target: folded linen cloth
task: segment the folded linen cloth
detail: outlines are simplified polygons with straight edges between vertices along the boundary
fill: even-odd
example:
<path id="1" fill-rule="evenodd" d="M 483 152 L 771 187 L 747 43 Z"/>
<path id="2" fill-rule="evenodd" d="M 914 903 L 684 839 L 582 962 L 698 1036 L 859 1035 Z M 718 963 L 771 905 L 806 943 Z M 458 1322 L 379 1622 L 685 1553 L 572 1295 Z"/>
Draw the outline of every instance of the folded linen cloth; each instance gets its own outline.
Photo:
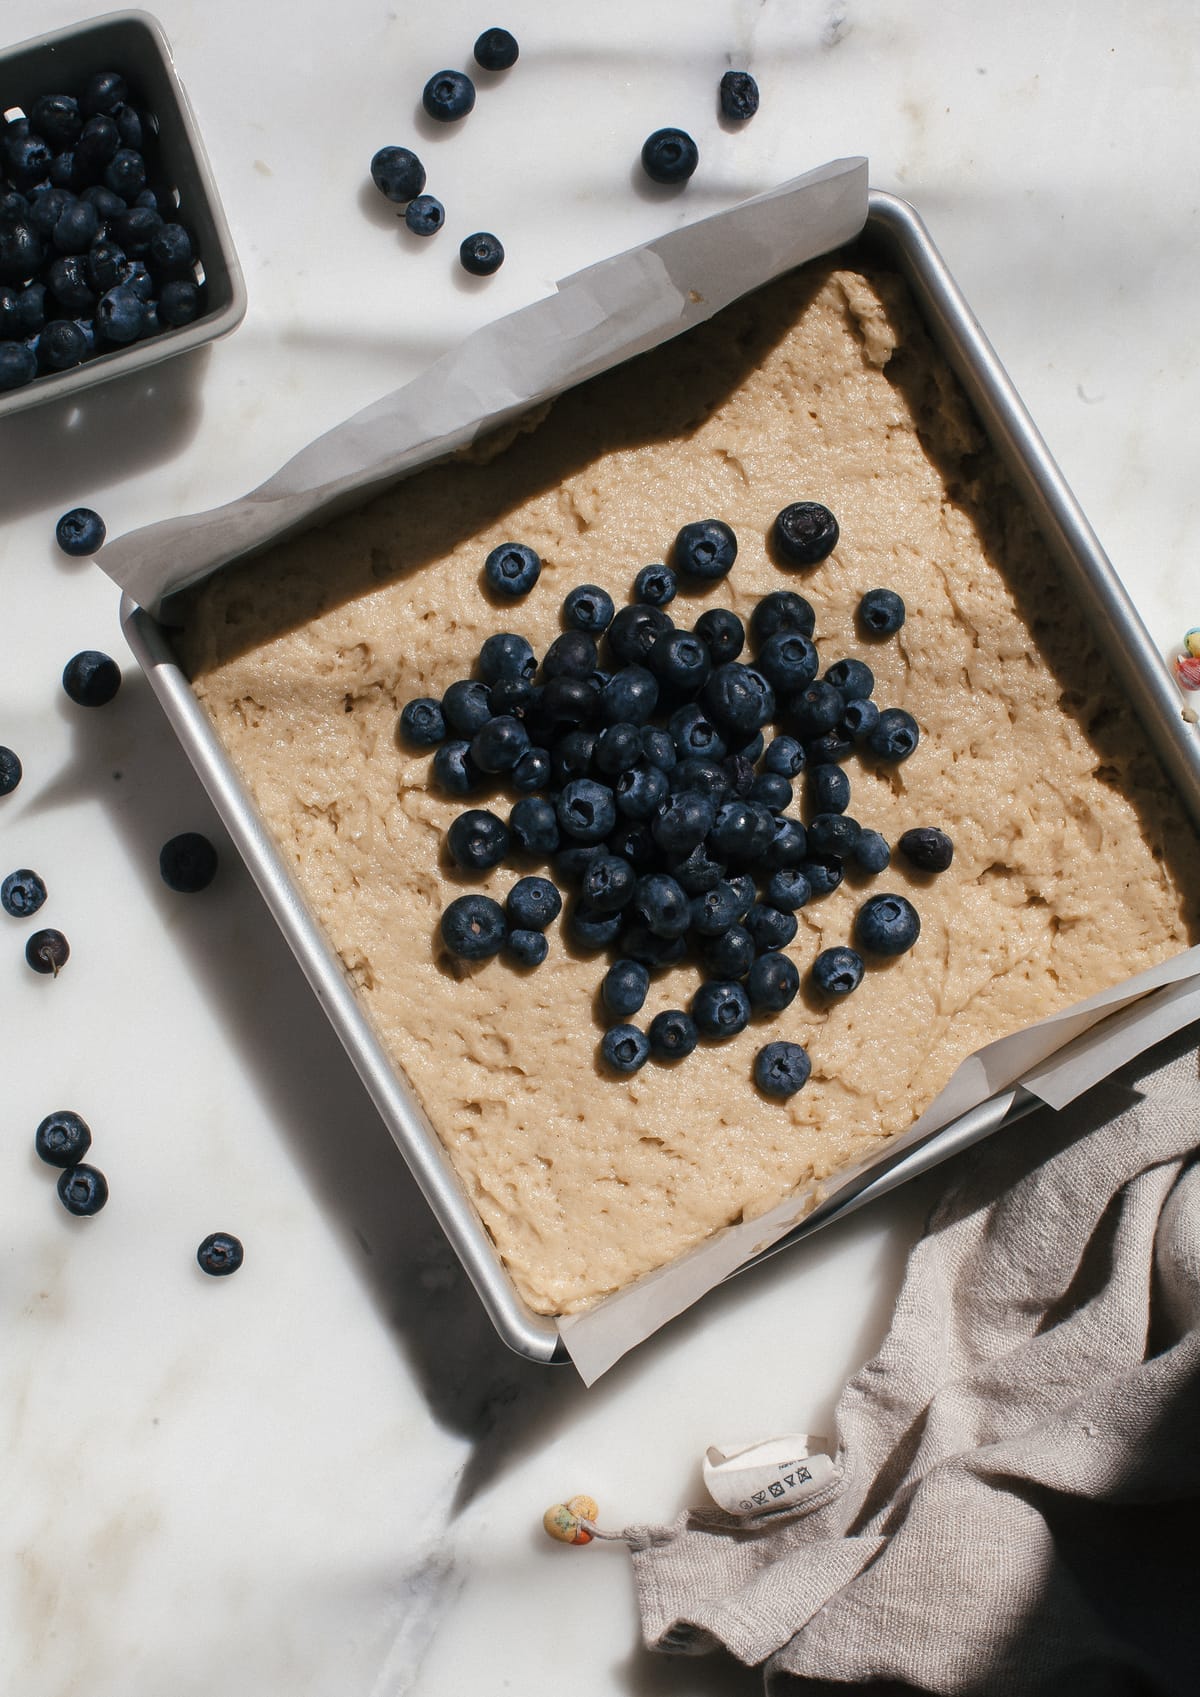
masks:
<path id="1" fill-rule="evenodd" d="M 838 1480 L 796 1509 L 739 1520 L 716 1510 L 688 1511 L 669 1527 L 628 1529 L 645 1637 L 651 1648 L 697 1654 L 722 1645 L 747 1664 L 763 1664 L 767 1692 L 795 1691 L 797 1678 L 845 1683 L 887 1681 L 947 1695 L 1200 1692 L 1200 1622 L 1195 1504 L 1200 1495 L 1200 1120 L 1199 1025 L 1110 1077 L 1059 1115 L 1044 1109 L 959 1159 L 954 1181 L 912 1254 L 890 1332 L 879 1354 L 845 1387 L 837 1413 Z"/>

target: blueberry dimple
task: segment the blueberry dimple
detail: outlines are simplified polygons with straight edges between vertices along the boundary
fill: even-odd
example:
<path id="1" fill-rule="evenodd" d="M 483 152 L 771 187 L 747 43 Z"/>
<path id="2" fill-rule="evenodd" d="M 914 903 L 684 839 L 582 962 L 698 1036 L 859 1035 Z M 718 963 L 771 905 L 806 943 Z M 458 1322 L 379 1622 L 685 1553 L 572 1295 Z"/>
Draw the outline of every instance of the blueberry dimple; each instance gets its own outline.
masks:
<path id="1" fill-rule="evenodd" d="M 499 269 L 505 257 L 503 245 L 495 235 L 489 232 L 476 232 L 464 238 L 460 245 L 459 254 L 461 267 L 471 275 L 489 276 Z"/>
<path id="2" fill-rule="evenodd" d="M 537 582 L 541 569 L 541 561 L 535 551 L 523 544 L 510 542 L 499 545 L 488 554 L 484 568 L 486 580 L 494 592 L 510 597 L 521 596 L 529 592 Z"/>
<path id="3" fill-rule="evenodd" d="M 892 894 L 882 894 L 868 899 L 858 913 L 855 922 L 855 936 L 862 946 L 870 952 L 887 956 L 895 956 L 904 953 L 914 945 L 920 934 L 920 920 L 914 908 L 904 897 Z"/>
<path id="4" fill-rule="evenodd" d="M 474 961 L 488 959 L 500 952 L 507 930 L 503 909 L 493 899 L 479 894 L 469 894 L 452 901 L 442 914 L 440 928 L 443 941 L 450 952 L 464 959 Z"/>
<path id="5" fill-rule="evenodd" d="M 611 1027 L 605 1034 L 601 1043 L 601 1053 L 604 1061 L 613 1070 L 623 1075 L 633 1074 L 644 1065 L 650 1054 L 650 1042 L 644 1033 L 632 1025 L 623 1024 Z"/>
<path id="6" fill-rule="evenodd" d="M 231 1275 L 243 1265 L 244 1251 L 241 1241 L 231 1234 L 219 1232 L 208 1235 L 198 1247 L 196 1258 L 201 1270 L 211 1276 L 218 1277 Z"/>
<path id="7" fill-rule="evenodd" d="M 686 182 L 698 167 L 699 155 L 695 141 L 687 132 L 676 128 L 663 128 L 652 133 L 643 144 L 641 155 L 643 169 L 652 180 L 660 184 L 673 185 Z"/>
<path id="8" fill-rule="evenodd" d="M 737 659 L 745 644 L 745 630 L 738 616 L 725 608 L 713 608 L 705 611 L 696 621 L 695 632 L 708 646 L 715 667 Z"/>
<path id="9" fill-rule="evenodd" d="M 466 74 L 455 70 L 444 70 L 436 73 L 425 84 L 422 94 L 422 104 L 427 114 L 438 122 L 449 123 L 465 117 L 473 109 L 476 99 L 474 84 Z"/>
<path id="10" fill-rule="evenodd" d="M 904 709 L 888 708 L 881 712 L 877 724 L 865 739 L 865 746 L 876 758 L 886 762 L 897 763 L 908 758 L 918 746 L 920 733 L 916 721 Z"/>
<path id="11" fill-rule="evenodd" d="M 697 989 L 692 1002 L 692 1016 L 701 1034 L 709 1038 L 728 1039 L 738 1034 L 748 1023 L 751 1011 L 749 996 L 741 984 L 735 981 L 710 981 L 705 982 Z"/>
<path id="12" fill-rule="evenodd" d="M 47 894 L 45 883 L 35 870 L 23 868 L 9 873 L 0 884 L 0 904 L 9 915 L 20 918 L 30 917 L 40 909 L 46 900 Z"/>
<path id="13" fill-rule="evenodd" d="M 586 845 L 597 844 L 610 835 L 616 823 L 616 808 L 612 790 L 588 778 L 573 779 L 564 787 L 557 800 L 557 811 L 560 829 L 575 841 Z"/>
<path id="14" fill-rule="evenodd" d="M 565 598 L 563 605 L 563 615 L 568 626 L 597 636 L 607 629 L 613 618 L 615 609 L 612 597 L 603 589 L 595 585 L 585 584 L 572 589 Z"/>
<path id="15" fill-rule="evenodd" d="M 408 230 L 418 237 L 426 238 L 434 235 L 442 228 L 445 221 L 445 207 L 435 196 L 421 193 L 410 201 L 405 212 L 405 223 Z"/>
<path id="16" fill-rule="evenodd" d="M 786 507 L 776 516 L 771 535 L 775 551 L 782 562 L 789 566 L 813 566 L 825 560 L 836 546 L 839 538 L 839 525 L 830 510 L 818 502 L 800 501 Z"/>
<path id="17" fill-rule="evenodd" d="M 69 1212 L 80 1217 L 92 1216 L 100 1211 L 108 1201 L 108 1185 L 103 1173 L 87 1164 L 80 1163 L 63 1170 L 57 1182 L 57 1189 L 60 1199 Z"/>
<path id="18" fill-rule="evenodd" d="M 861 983 L 865 970 L 862 958 L 855 950 L 845 946 L 835 946 L 822 951 L 816 957 L 812 966 L 812 978 L 816 987 L 822 994 L 832 997 L 843 997 L 853 992 Z"/>
<path id="19" fill-rule="evenodd" d="M 90 555 L 98 551 L 105 539 L 106 527 L 99 514 L 91 509 L 81 507 L 69 510 L 57 521 L 55 533 L 57 543 L 62 552 L 77 557 Z"/>
<path id="20" fill-rule="evenodd" d="M 755 1083 L 764 1094 L 784 1100 L 797 1093 L 807 1081 L 811 1073 L 811 1062 L 805 1050 L 797 1044 L 781 1040 L 765 1045 L 756 1056 L 753 1069 Z"/>
<path id="21" fill-rule="evenodd" d="M 70 1110 L 60 1110 L 48 1114 L 38 1125 L 35 1134 L 35 1150 L 40 1159 L 48 1164 L 62 1168 L 77 1166 L 89 1150 L 92 1140 L 90 1128 L 79 1114 Z"/>
<path id="22" fill-rule="evenodd" d="M 682 527 L 674 542 L 674 559 L 678 570 L 686 576 L 702 581 L 715 581 L 727 575 L 737 556 L 737 539 L 732 529 L 720 519 L 709 519 L 690 523 Z"/>
<path id="23" fill-rule="evenodd" d="M 675 572 L 665 564 L 658 563 L 645 566 L 637 574 L 634 581 L 634 595 L 637 602 L 659 607 L 667 605 L 675 598 L 677 591 L 677 580 Z"/>
<path id="24" fill-rule="evenodd" d="M 862 597 L 857 610 L 858 621 L 864 633 L 877 637 L 886 637 L 898 631 L 905 621 L 906 611 L 903 599 L 894 591 L 882 588 L 869 591 Z"/>
<path id="25" fill-rule="evenodd" d="M 446 725 L 440 702 L 432 698 L 415 698 L 406 704 L 400 715 L 400 729 L 402 737 L 411 747 L 424 748 L 433 747 L 445 740 Z"/>
<path id="26" fill-rule="evenodd" d="M 847 657 L 832 664 L 825 673 L 825 681 L 838 690 L 844 702 L 870 698 L 874 688 L 874 676 L 869 666 L 854 657 Z"/>

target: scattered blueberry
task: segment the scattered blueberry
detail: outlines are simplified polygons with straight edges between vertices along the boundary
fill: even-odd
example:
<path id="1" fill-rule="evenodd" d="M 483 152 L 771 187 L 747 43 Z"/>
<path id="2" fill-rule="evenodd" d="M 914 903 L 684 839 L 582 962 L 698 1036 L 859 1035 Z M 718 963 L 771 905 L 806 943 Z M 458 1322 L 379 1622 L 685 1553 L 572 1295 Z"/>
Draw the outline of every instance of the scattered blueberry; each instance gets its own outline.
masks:
<path id="1" fill-rule="evenodd" d="M 424 748 L 432 747 L 444 741 L 446 734 L 446 725 L 440 702 L 431 698 L 416 698 L 406 704 L 400 715 L 400 730 L 403 738 L 411 747 Z"/>
<path id="2" fill-rule="evenodd" d="M 855 657 L 847 657 L 832 664 L 825 673 L 825 681 L 837 690 L 846 704 L 856 700 L 870 698 L 874 688 L 874 676 L 869 666 Z"/>
<path id="3" fill-rule="evenodd" d="M 756 1055 L 753 1072 L 756 1085 L 764 1094 L 783 1099 L 789 1098 L 802 1088 L 811 1074 L 811 1062 L 805 1050 L 793 1042 L 777 1041 L 765 1045 Z"/>
<path id="4" fill-rule="evenodd" d="M 503 911 L 497 902 L 486 896 L 469 894 L 452 901 L 442 914 L 440 927 L 443 941 L 452 953 L 466 960 L 485 960 L 497 954 L 503 945 L 507 929 Z"/>
<path id="5" fill-rule="evenodd" d="M 886 841 L 878 831 L 863 829 L 860 834 L 851 851 L 854 862 L 861 870 L 870 874 L 876 874 L 886 869 L 890 862 L 890 851 Z"/>
<path id="6" fill-rule="evenodd" d="M 37 873 L 30 869 L 18 869 L 5 877 L 0 885 L 0 904 L 8 914 L 18 918 L 29 918 L 40 909 L 46 900 L 47 894 L 45 883 Z"/>
<path id="7" fill-rule="evenodd" d="M 445 221 L 445 210 L 443 204 L 436 197 L 422 193 L 410 201 L 405 212 L 405 225 L 411 233 L 420 237 L 429 237 L 437 233 L 442 227 Z"/>
<path id="8" fill-rule="evenodd" d="M 57 1190 L 61 1201 L 68 1211 L 74 1215 L 84 1217 L 95 1215 L 104 1207 L 108 1199 L 108 1186 L 104 1175 L 97 1169 L 84 1163 L 80 1163 L 63 1170 L 57 1182 Z"/>
<path id="9" fill-rule="evenodd" d="M 902 896 L 885 894 L 869 898 L 858 911 L 855 922 L 855 935 L 860 944 L 871 953 L 894 956 L 904 953 L 914 945 L 920 934 L 920 919 L 912 905 Z"/>
<path id="10" fill-rule="evenodd" d="M 675 573 L 666 564 L 649 564 L 637 573 L 634 583 L 635 601 L 658 607 L 667 606 L 677 595 L 677 579 Z"/>
<path id="11" fill-rule="evenodd" d="M 439 788 L 446 794 L 454 796 L 466 796 L 476 789 L 482 777 L 471 758 L 469 741 L 455 739 L 445 742 L 438 747 L 433 758 L 433 776 Z"/>
<path id="12" fill-rule="evenodd" d="M 196 1260 L 202 1271 L 214 1277 L 231 1275 L 241 1267 L 244 1257 L 243 1245 L 237 1237 L 226 1233 L 213 1233 L 204 1239 L 197 1249 Z"/>
<path id="13" fill-rule="evenodd" d="M 460 264 L 470 275 L 489 276 L 496 272 L 502 264 L 505 256 L 502 244 L 495 235 L 489 232 L 476 232 L 463 239 L 459 251 Z"/>
<path id="14" fill-rule="evenodd" d="M 26 941 L 25 958 L 30 967 L 39 974 L 56 976 L 66 963 L 70 953 L 69 945 L 64 935 L 56 929 L 46 928 L 35 933 Z"/>
<path id="15" fill-rule="evenodd" d="M 491 716 L 490 699 L 486 683 L 476 680 L 459 680 L 449 686 L 443 696 L 441 706 L 446 723 L 461 736 L 471 737 L 487 723 Z"/>
<path id="16" fill-rule="evenodd" d="M 749 72 L 730 70 L 721 77 L 719 88 L 720 113 L 728 120 L 736 122 L 748 121 L 757 112 L 759 105 L 759 90 L 754 78 Z"/>
<path id="17" fill-rule="evenodd" d="M 543 856 L 552 855 L 559 848 L 560 836 L 556 811 L 553 803 L 540 796 L 528 795 L 517 802 L 510 813 L 509 828 L 513 841 L 522 852 Z"/>
<path id="18" fill-rule="evenodd" d="M 865 746 L 876 758 L 888 762 L 897 763 L 908 758 L 918 746 L 920 733 L 915 720 L 903 709 L 889 708 L 881 711 L 877 724 L 865 740 Z"/>
<path id="19" fill-rule="evenodd" d="M 850 780 L 840 766 L 833 764 L 823 764 L 808 768 L 807 774 L 807 789 L 811 804 L 818 813 L 843 813 L 849 805 L 851 797 Z"/>
<path id="20" fill-rule="evenodd" d="M 186 279 L 175 279 L 165 283 L 160 293 L 158 304 L 158 315 L 161 323 L 169 327 L 181 327 L 192 322 L 198 317 L 200 309 L 200 295 L 196 284 Z"/>
<path id="21" fill-rule="evenodd" d="M 188 832 L 177 835 L 164 844 L 159 855 L 159 868 L 162 879 L 169 888 L 180 893 L 197 893 L 210 885 L 216 873 L 218 862 L 217 851 L 211 842 L 200 833 Z"/>
<path id="22" fill-rule="evenodd" d="M 9 747 L 0 745 L 0 796 L 11 794 L 18 786 L 23 774 L 22 764 L 16 753 Z"/>
<path id="23" fill-rule="evenodd" d="M 57 522 L 55 535 L 58 546 L 65 553 L 72 556 L 86 556 L 97 552 L 104 542 L 106 534 L 105 523 L 95 511 L 83 507 L 69 510 Z"/>
<path id="24" fill-rule="evenodd" d="M 563 615 L 568 627 L 594 635 L 602 634 L 613 620 L 615 609 L 611 596 L 601 588 L 589 584 L 577 586 L 569 592 L 563 603 Z"/>
<path id="25" fill-rule="evenodd" d="M 721 520 L 711 519 L 689 523 L 680 530 L 675 540 L 673 556 L 678 569 L 683 575 L 702 581 L 714 581 L 727 575 L 737 556 L 737 539 L 731 528 Z"/>
<path id="26" fill-rule="evenodd" d="M 493 549 L 486 558 L 484 569 L 486 580 L 494 592 L 513 598 L 525 595 L 535 586 L 541 571 L 541 560 L 534 550 L 520 543 L 504 543 Z"/>
<path id="27" fill-rule="evenodd" d="M 38 1125 L 35 1135 L 35 1150 L 40 1159 L 48 1164 L 62 1168 L 74 1167 L 84 1158 L 92 1142 L 91 1130 L 81 1116 L 71 1110 L 60 1110 L 47 1115 Z"/>
<path id="28" fill-rule="evenodd" d="M 399 146 L 387 146 L 378 150 L 371 160 L 370 173 L 375 185 L 386 198 L 395 203 L 410 202 L 422 193 L 426 179 L 425 169 L 418 157 L 409 149 Z"/>
<path id="29" fill-rule="evenodd" d="M 741 984 L 733 981 L 723 982 L 710 980 L 702 984 L 695 993 L 692 1003 L 692 1016 L 701 1034 L 709 1038 L 724 1039 L 731 1038 L 744 1029 L 750 1018 L 751 1006 L 748 994 Z"/>
<path id="30" fill-rule="evenodd" d="M 518 761 L 530 748 L 528 733 L 521 721 L 510 715 L 499 715 L 491 718 L 476 734 L 471 743 L 471 756 L 480 771 L 490 774 L 504 774 L 512 771 Z"/>
<path id="31" fill-rule="evenodd" d="M 561 912 L 562 900 L 558 890 L 550 880 L 537 876 L 528 876 L 519 880 L 508 893 L 506 907 L 508 919 L 515 928 L 528 931 L 543 931 Z"/>
<path id="32" fill-rule="evenodd" d="M 493 27 L 482 32 L 475 42 L 473 52 L 476 61 L 484 70 L 499 71 L 509 69 L 519 58 L 518 42 L 508 30 L 498 27 Z"/>
<path id="33" fill-rule="evenodd" d="M 647 1034 L 651 1052 L 660 1060 L 677 1060 L 690 1055 L 697 1046 L 699 1035 L 695 1022 L 684 1010 L 673 1009 L 661 1012 L 651 1021 Z"/>
<path id="34" fill-rule="evenodd" d="M 838 522 L 829 510 L 820 503 L 803 501 L 789 505 L 776 516 L 771 533 L 774 548 L 782 563 L 789 566 L 813 566 L 825 560 L 837 545 L 839 534 Z"/>
<path id="35" fill-rule="evenodd" d="M 517 928 L 509 930 L 503 946 L 504 955 L 517 966 L 524 968 L 534 968 L 543 963 L 547 957 L 549 949 L 548 941 L 540 930 Z"/>
<path id="36" fill-rule="evenodd" d="M 627 1018 L 642 1009 L 649 988 L 650 976 L 645 965 L 630 959 L 618 959 L 609 969 L 602 982 L 601 993 L 605 1009 L 619 1018 Z"/>
<path id="37" fill-rule="evenodd" d="M 855 950 L 844 946 L 837 946 L 821 951 L 812 964 L 812 978 L 817 989 L 826 996 L 841 997 L 852 993 L 861 983 L 865 970 L 862 958 Z"/>
<path id="38" fill-rule="evenodd" d="M 2 341 L 0 345 L 0 392 L 10 391 L 29 383 L 37 374 L 36 354 L 29 346 L 13 341 Z"/>
<path id="39" fill-rule="evenodd" d="M 721 608 L 712 608 L 702 614 L 695 624 L 695 634 L 701 637 L 709 648 L 714 666 L 719 666 L 737 659 L 745 644 L 745 631 L 740 619 L 731 611 Z"/>
<path id="40" fill-rule="evenodd" d="M 97 333 L 110 343 L 126 346 L 137 340 L 142 332 L 144 321 L 143 303 L 133 286 L 120 285 L 103 294 L 95 307 L 95 321 Z"/>
<path id="41" fill-rule="evenodd" d="M 868 699 L 854 699 L 846 702 L 841 723 L 842 730 L 857 742 L 865 739 L 877 728 L 880 712 L 877 704 Z"/>
<path id="42" fill-rule="evenodd" d="M 752 963 L 747 976 L 747 989 L 752 1006 L 757 1011 L 765 1013 L 781 1012 L 792 1003 L 799 990 L 800 978 L 798 969 L 789 957 L 776 950 L 761 955 Z"/>
<path id="43" fill-rule="evenodd" d="M 656 182 L 665 185 L 676 185 L 687 181 L 696 170 L 699 160 L 698 149 L 692 137 L 680 129 L 666 128 L 653 132 L 644 143 L 641 154 L 641 162 L 646 175 Z"/>
<path id="44" fill-rule="evenodd" d="M 794 912 L 782 910 L 763 903 L 755 903 L 747 913 L 744 923 L 759 953 L 771 952 L 783 948 L 795 938 L 799 926 Z"/>
<path id="45" fill-rule="evenodd" d="M 877 589 L 868 592 L 862 597 L 857 610 L 858 622 L 864 633 L 878 638 L 892 635 L 903 626 L 906 615 L 905 605 L 899 594 L 887 589 Z"/>
<path id="46" fill-rule="evenodd" d="M 426 83 L 422 93 L 422 105 L 429 116 L 439 122 L 448 123 L 462 119 L 473 109 L 475 102 L 475 88 L 470 78 L 464 73 L 452 70 L 444 70 L 434 74 Z"/>
<path id="47" fill-rule="evenodd" d="M 484 809 L 471 809 L 458 816 L 451 824 L 446 834 L 447 847 L 455 864 L 462 870 L 476 872 L 485 871 L 501 863 L 508 853 L 510 841 L 509 827 L 496 815 Z"/>
<path id="48" fill-rule="evenodd" d="M 645 1034 L 632 1025 L 623 1024 L 612 1027 L 605 1033 L 601 1043 L 601 1053 L 604 1061 L 611 1069 L 621 1074 L 632 1074 L 641 1068 L 650 1056 L 651 1048 L 649 1040 Z"/>
<path id="49" fill-rule="evenodd" d="M 924 872 L 939 873 L 948 869 L 953 859 L 953 843 L 947 835 L 937 828 L 926 827 L 907 830 L 900 836 L 897 847 L 913 867 Z"/>
<path id="50" fill-rule="evenodd" d="M 149 245 L 149 257 L 161 278 L 181 277 L 192 266 L 194 257 L 191 239 L 185 227 L 177 222 L 167 222 L 154 232 Z"/>

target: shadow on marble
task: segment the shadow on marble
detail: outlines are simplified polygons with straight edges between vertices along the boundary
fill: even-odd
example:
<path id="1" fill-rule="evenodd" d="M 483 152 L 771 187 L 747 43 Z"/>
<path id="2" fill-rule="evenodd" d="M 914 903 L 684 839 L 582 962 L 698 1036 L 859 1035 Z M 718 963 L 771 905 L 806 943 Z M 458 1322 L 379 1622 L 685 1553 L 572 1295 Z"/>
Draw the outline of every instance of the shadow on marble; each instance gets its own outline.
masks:
<path id="1" fill-rule="evenodd" d="M 201 386 L 212 350 L 206 346 L 96 387 L 0 421 L 0 463 L 4 468 L 6 519 L 51 508 L 62 499 L 64 475 L 68 472 L 79 503 L 90 503 L 92 491 L 170 460 L 191 443 L 202 419 Z M 78 570 L 78 562 L 62 557 L 62 564 Z"/>

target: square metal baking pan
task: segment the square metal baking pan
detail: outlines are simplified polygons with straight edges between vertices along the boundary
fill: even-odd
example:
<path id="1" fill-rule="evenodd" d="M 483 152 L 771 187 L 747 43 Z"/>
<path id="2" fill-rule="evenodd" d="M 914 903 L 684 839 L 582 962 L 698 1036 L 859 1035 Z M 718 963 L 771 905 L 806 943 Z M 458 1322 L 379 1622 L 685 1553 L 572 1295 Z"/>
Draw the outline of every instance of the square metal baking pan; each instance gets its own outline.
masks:
<path id="1" fill-rule="evenodd" d="M 420 1104 L 383 1049 L 322 929 L 310 914 L 269 832 L 172 653 L 169 630 L 125 597 L 121 613 L 128 641 L 225 824 L 505 1343 L 528 1359 L 548 1363 L 567 1359 L 553 1319 L 533 1312 L 518 1295 Z M 913 207 L 891 195 L 872 191 L 861 256 L 885 261 L 904 276 L 931 335 L 944 353 L 1063 571 L 1063 581 L 1095 623 L 1096 633 L 1165 768 L 1200 829 L 1200 745 L 1182 719 L 1174 687 L 1135 609 Z M 1009 1088 L 916 1145 L 889 1153 L 837 1190 L 797 1228 L 766 1254 L 776 1252 L 981 1139 L 1036 1105 L 1027 1093 Z"/>

